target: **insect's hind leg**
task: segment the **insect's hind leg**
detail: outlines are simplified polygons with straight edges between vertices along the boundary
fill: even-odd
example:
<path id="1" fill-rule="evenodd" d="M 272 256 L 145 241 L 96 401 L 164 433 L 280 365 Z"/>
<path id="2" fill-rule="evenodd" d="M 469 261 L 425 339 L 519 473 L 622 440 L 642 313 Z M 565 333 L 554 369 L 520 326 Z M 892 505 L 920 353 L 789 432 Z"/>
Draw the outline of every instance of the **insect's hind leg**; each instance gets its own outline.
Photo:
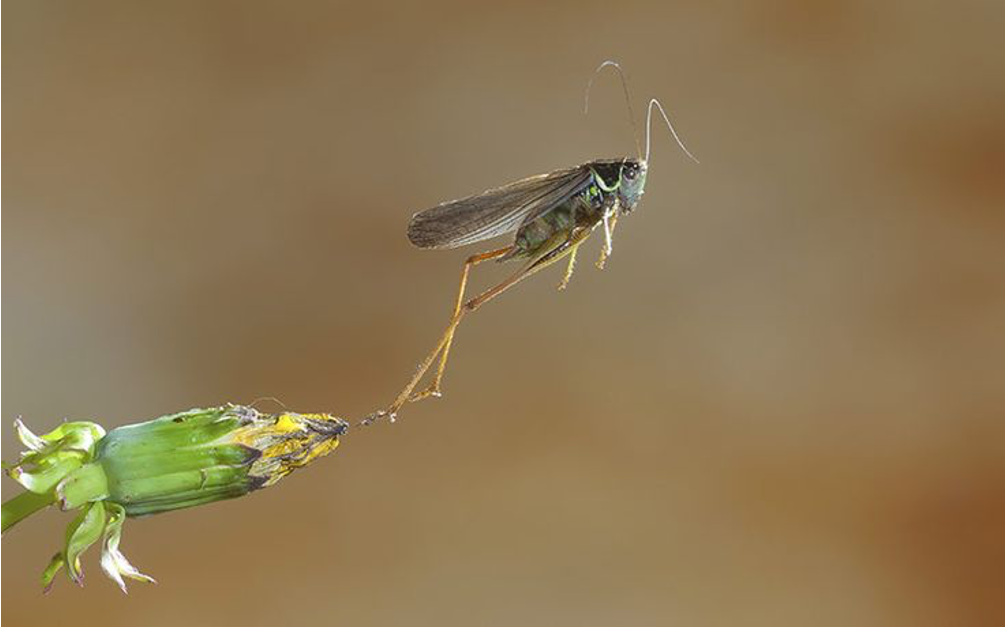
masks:
<path id="1" fill-rule="evenodd" d="M 408 401 L 415 402 L 425 399 L 432 395 L 440 396 L 440 383 L 447 365 L 447 357 L 454 339 L 454 333 L 466 312 L 473 312 L 532 275 L 569 255 L 569 263 L 558 290 L 563 290 L 569 281 L 576 258 L 576 250 L 585 237 L 591 236 L 588 229 L 564 238 L 557 238 L 554 242 L 565 241 L 555 247 L 545 246 L 546 253 L 531 260 L 521 269 L 502 282 L 467 301 L 463 301 L 465 292 L 465 283 L 468 279 L 468 270 L 481 262 L 503 257 L 511 252 L 512 248 L 502 249 L 469 258 L 461 277 L 461 289 L 458 293 L 458 301 L 451 322 L 441 341 L 444 351 L 433 382 L 428 388 L 412 396 Z"/>
<path id="2" fill-rule="evenodd" d="M 431 390 L 437 390 L 433 386 L 413 396 L 413 391 L 438 356 L 442 356 L 435 379 L 438 383 L 446 366 L 446 355 L 457 327 L 466 313 L 473 311 L 528 277 L 570 254 L 581 241 L 590 234 L 588 229 L 568 240 L 569 244 L 562 243 L 566 236 L 556 237 L 555 241 L 542 249 L 545 253 L 532 259 L 520 270 L 499 284 L 466 301 L 463 300 L 468 274 L 470 267 L 487 260 L 503 257 L 511 251 L 510 247 L 473 256 L 467 260 L 463 270 L 455 312 L 447 328 L 435 348 L 422 362 L 411 380 L 387 409 L 371 414 L 361 422 L 368 425 L 379 419 L 386 417 L 393 421 L 399 409 L 407 402 L 420 400 L 432 394 Z"/>
<path id="3" fill-rule="evenodd" d="M 438 347 L 440 355 L 440 361 L 432 382 L 426 389 L 410 395 L 407 400 L 412 402 L 421 400 L 429 396 L 439 397 L 441 393 L 440 387 L 452 342 L 454 333 L 463 315 L 462 311 L 465 304 L 464 298 L 468 276 L 471 268 L 485 261 L 499 258 L 511 252 L 514 247 L 511 246 L 471 256 L 466 261 L 463 268 L 455 307 L 451 317 L 451 321 Z M 429 368 L 427 364 L 423 371 Z"/>
<path id="4" fill-rule="evenodd" d="M 447 328 L 434 349 L 422 362 L 410 381 L 386 410 L 376 412 L 365 418 L 362 424 L 369 424 L 378 419 L 388 417 L 393 421 L 398 410 L 408 401 L 417 401 L 431 395 L 440 395 L 439 385 L 446 365 L 447 355 L 456 329 L 466 311 L 464 297 L 469 272 L 472 267 L 485 261 L 502 257 L 511 251 L 511 246 L 471 256 L 467 259 L 463 268 L 455 308 Z M 433 385 L 422 391 L 413 395 L 413 391 L 439 354 L 441 358 Z"/>

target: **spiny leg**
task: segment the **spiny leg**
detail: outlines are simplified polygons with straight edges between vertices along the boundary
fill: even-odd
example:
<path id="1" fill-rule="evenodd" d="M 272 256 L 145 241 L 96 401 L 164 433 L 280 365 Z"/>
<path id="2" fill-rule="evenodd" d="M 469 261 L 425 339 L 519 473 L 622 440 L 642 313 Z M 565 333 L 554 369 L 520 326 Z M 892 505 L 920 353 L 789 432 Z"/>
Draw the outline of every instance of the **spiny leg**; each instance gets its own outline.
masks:
<path id="1" fill-rule="evenodd" d="M 434 382 L 440 382 L 447 363 L 447 353 L 453 339 L 454 332 L 465 312 L 473 312 L 486 303 L 533 274 L 555 263 L 568 255 L 575 257 L 577 248 L 590 233 L 588 229 L 569 236 L 558 234 L 538 250 L 546 251 L 531 259 L 523 268 L 507 279 L 466 302 L 457 309 L 452 324 L 445 333 L 446 341 L 442 340 L 443 351 Z M 563 281 L 568 282 L 572 269 L 572 259 Z M 418 400 L 424 397 L 417 396 L 409 400 Z"/>
<path id="2" fill-rule="evenodd" d="M 379 411 L 368 416 L 362 421 L 363 425 L 368 425 L 381 418 L 386 417 L 393 422 L 398 411 L 406 403 L 410 401 L 417 401 L 431 394 L 428 390 L 414 396 L 412 392 L 422 378 L 432 365 L 434 361 L 451 343 L 457 327 L 466 313 L 476 309 L 482 304 L 517 282 L 511 279 L 466 302 L 465 302 L 452 318 L 436 346 L 421 363 L 410 381 L 386 410 Z M 446 362 L 441 360 L 436 377 L 442 378 Z"/>
<path id="3" fill-rule="evenodd" d="M 460 320 L 460 313 L 464 304 L 464 298 L 469 271 L 474 266 L 482 262 L 501 257 L 512 251 L 512 246 L 499 249 L 471 256 L 466 261 L 463 267 L 455 308 L 451 316 L 451 324 L 445 333 L 446 341 L 443 345 L 440 361 L 433 382 L 425 389 L 410 396 L 407 401 L 418 401 L 429 396 L 440 396 L 440 386 L 453 338 L 453 331 Z M 421 379 L 422 373 L 430 366 L 426 365 L 417 376 Z M 409 387 L 414 387 L 418 382 L 417 378 L 415 382 L 411 382 Z"/>
<path id="4" fill-rule="evenodd" d="M 614 233 L 618 218 L 618 212 L 614 212 L 610 220 L 610 227 L 607 232 L 608 238 L 606 245 L 602 247 L 598 261 L 596 263 L 597 268 L 603 270 L 605 266 L 606 261 L 610 254 L 609 242 Z"/>
<path id="5" fill-rule="evenodd" d="M 386 417 L 393 421 L 398 410 L 408 401 L 422 399 L 417 395 L 413 400 L 412 392 L 437 357 L 451 343 L 456 329 L 466 313 L 477 309 L 484 304 L 531 275 L 561 259 L 573 249 L 569 248 L 559 251 L 553 247 L 548 252 L 532 260 L 519 271 L 496 286 L 492 287 L 475 297 L 461 304 L 434 349 L 423 361 L 410 381 L 386 410 L 376 412 L 363 419 L 362 424 L 368 425 L 381 418 Z M 476 261 L 472 264 L 504 254 L 508 249 L 487 253 L 485 258 Z M 447 361 L 442 359 L 436 375 L 436 379 L 441 379 Z M 573 245 L 577 244 L 590 233 L 587 231 L 573 240 Z M 467 272 L 463 270 L 462 291 L 467 279 Z"/>
<path id="6" fill-rule="evenodd" d="M 361 421 L 362 425 L 368 425 L 379 419 L 386 417 L 393 422 L 397 411 L 407 402 L 411 400 L 417 401 L 433 393 L 431 389 L 412 397 L 412 392 L 437 357 L 452 341 L 454 331 L 467 310 L 467 305 L 463 300 L 469 271 L 471 267 L 487 260 L 501 257 L 511 251 L 511 246 L 471 256 L 465 263 L 463 268 L 455 310 L 447 327 L 434 349 L 422 362 L 409 382 L 387 409 L 370 414 Z M 447 362 L 443 358 L 437 373 L 437 379 L 442 378 L 442 374 Z"/>
<path id="7" fill-rule="evenodd" d="M 567 286 L 570 280 L 574 270 L 577 250 L 579 244 L 572 246 L 569 255 L 569 259 L 565 273 L 561 282 L 558 287 L 558 290 L 564 290 Z"/>

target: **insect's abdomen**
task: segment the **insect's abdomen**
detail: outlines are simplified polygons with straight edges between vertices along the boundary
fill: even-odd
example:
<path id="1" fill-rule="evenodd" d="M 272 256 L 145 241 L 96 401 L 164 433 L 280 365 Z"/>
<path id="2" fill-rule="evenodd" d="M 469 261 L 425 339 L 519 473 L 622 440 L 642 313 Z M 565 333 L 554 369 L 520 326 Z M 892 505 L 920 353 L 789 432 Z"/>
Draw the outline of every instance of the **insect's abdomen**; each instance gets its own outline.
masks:
<path id="1" fill-rule="evenodd" d="M 590 185 L 582 192 L 571 197 L 566 201 L 519 229 L 515 239 L 515 246 L 517 250 L 512 257 L 520 257 L 534 255 L 545 243 L 550 241 L 558 233 L 572 234 L 574 227 L 579 226 L 592 227 L 600 219 L 602 209 L 608 201 L 608 195 L 595 185 Z"/>

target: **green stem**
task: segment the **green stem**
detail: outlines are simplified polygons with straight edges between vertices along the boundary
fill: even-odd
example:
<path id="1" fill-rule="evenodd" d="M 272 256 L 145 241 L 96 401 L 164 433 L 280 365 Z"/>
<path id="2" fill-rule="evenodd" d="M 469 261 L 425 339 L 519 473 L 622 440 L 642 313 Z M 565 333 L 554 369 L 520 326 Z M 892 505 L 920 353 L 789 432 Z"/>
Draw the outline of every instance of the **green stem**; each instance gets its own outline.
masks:
<path id="1" fill-rule="evenodd" d="M 55 502 L 54 493 L 38 494 L 26 491 L 2 503 L 2 528 L 1 532 L 5 532 L 11 527 L 25 518 Z"/>

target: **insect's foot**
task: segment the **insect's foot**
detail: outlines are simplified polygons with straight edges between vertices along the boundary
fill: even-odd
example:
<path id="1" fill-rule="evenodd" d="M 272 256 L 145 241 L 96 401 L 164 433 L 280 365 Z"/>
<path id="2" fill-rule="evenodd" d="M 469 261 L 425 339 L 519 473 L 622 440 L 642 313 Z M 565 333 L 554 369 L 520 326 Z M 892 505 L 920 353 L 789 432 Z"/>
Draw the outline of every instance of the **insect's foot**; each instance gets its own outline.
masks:
<path id="1" fill-rule="evenodd" d="M 435 385 L 414 394 L 409 397 L 409 402 L 414 402 L 419 401 L 428 397 L 440 398 L 442 394 L 438 386 Z"/>
<path id="2" fill-rule="evenodd" d="M 382 419 L 387 419 L 390 423 L 394 423 L 397 417 L 395 412 L 386 410 L 382 410 L 370 414 L 360 421 L 359 425 L 364 426 L 369 426 Z"/>

